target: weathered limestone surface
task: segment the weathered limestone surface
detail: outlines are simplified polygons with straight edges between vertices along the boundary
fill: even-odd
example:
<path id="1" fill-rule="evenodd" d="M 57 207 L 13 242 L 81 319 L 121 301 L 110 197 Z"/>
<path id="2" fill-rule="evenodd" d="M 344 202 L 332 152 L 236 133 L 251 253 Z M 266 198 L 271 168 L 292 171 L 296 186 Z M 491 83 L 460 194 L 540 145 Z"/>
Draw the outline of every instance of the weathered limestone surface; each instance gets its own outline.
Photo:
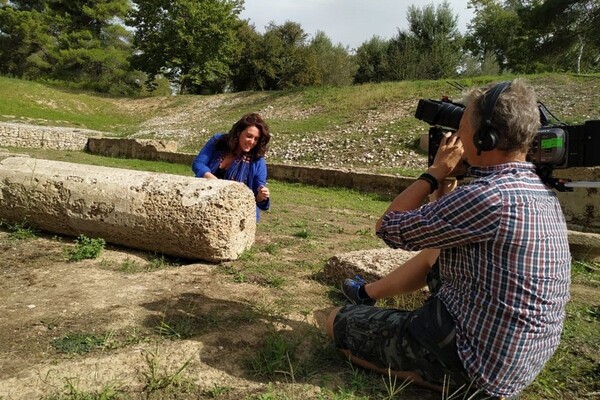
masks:
<path id="1" fill-rule="evenodd" d="M 570 192 L 556 192 L 562 207 L 569 229 L 582 232 L 589 232 L 600 233 L 600 191 L 594 187 L 576 187 Z M 558 178 L 565 178 L 581 184 L 585 184 L 584 182 L 596 183 L 600 182 L 600 168 L 570 168 L 562 170 L 555 170 L 553 175 Z"/>
<path id="2" fill-rule="evenodd" d="M 76 128 L 57 127 L 41 126 L 17 123 L 2 122 L 0 125 L 0 145 L 6 146 L 32 148 L 45 148 L 57 150 L 71 150 L 80 151 L 86 148 L 88 136 L 101 136 L 102 132 Z"/>
<path id="3" fill-rule="evenodd" d="M 324 274 L 327 280 L 332 283 L 338 284 L 347 278 L 352 278 L 356 275 L 359 275 L 368 282 L 372 282 L 386 275 L 418 253 L 399 249 L 383 248 L 379 249 L 375 249 L 349 252 L 334 256 L 329 259 L 324 268 Z"/>
<path id="4" fill-rule="evenodd" d="M 600 234 L 590 233 L 586 233 L 575 231 L 568 231 L 568 238 L 572 257 L 576 260 L 590 261 L 595 262 L 600 262 Z"/>
<path id="5" fill-rule="evenodd" d="M 161 160 L 161 153 L 173 153 L 177 151 L 177 142 L 171 141 L 165 141 L 146 139 L 116 139 L 96 137 L 88 138 L 87 145 L 88 151 L 94 154 L 99 154 L 104 156 L 133 158 L 149 160 Z"/>
<path id="6" fill-rule="evenodd" d="M 255 203 L 252 192 L 243 184 L 224 180 L 210 180 L 172 175 L 94 166 L 20 157 L 9 157 L 0 161 L 0 219 L 14 223 L 26 221 L 41 230 L 73 236 L 83 234 L 89 237 L 100 237 L 112 243 L 178 257 L 216 262 L 235 259 L 253 244 L 256 230 Z"/>

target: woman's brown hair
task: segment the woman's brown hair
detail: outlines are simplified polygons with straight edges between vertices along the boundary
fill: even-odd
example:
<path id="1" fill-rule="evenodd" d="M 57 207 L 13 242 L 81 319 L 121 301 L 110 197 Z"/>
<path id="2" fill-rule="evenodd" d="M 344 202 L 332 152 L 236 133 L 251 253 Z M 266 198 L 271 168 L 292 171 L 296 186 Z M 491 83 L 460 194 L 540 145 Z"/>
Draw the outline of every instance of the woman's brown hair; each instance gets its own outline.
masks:
<path id="1" fill-rule="evenodd" d="M 250 113 L 241 117 L 232 127 L 227 134 L 222 137 L 217 144 L 217 150 L 229 153 L 235 153 L 239 142 L 239 136 L 244 130 L 250 126 L 254 126 L 259 130 L 260 134 L 259 140 L 256 146 L 249 153 L 253 159 L 257 159 L 265 155 L 267 149 L 267 145 L 271 138 L 268 125 L 258 113 Z"/>

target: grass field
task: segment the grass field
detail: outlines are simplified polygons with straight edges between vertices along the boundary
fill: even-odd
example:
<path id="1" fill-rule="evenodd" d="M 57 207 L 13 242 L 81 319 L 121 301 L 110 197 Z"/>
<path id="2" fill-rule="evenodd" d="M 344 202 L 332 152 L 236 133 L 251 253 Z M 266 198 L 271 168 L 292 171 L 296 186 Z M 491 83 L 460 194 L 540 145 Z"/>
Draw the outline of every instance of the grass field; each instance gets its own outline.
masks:
<path id="1" fill-rule="evenodd" d="M 128 250 L 108 246 L 98 259 L 74 262 L 65 259 L 64 248 L 77 255 L 80 245 L 71 238 L 54 238 L 31 227 L 5 224 L 0 226 L 1 274 L 22 274 L 24 282 L 36 282 L 44 271 L 85 271 L 105 284 L 134 281 L 155 285 L 157 300 L 166 298 L 159 320 L 109 331 L 103 330 L 104 319 L 91 312 L 85 326 L 53 314 L 42 322 L 48 333 L 25 336 L 36 324 L 13 328 L 31 341 L 16 340 L 12 330 L 1 337 L 2 348 L 14 355 L 39 365 L 101 363 L 102 357 L 133 353 L 142 345 L 144 357 L 138 372 L 143 383 L 129 386 L 110 378 L 91 388 L 68 374 L 58 377 L 63 386 L 48 386 L 44 399 L 237 399 L 429 399 L 454 398 L 411 389 L 399 390 L 400 384 L 352 367 L 339 357 L 321 331 L 297 321 L 309 321 L 315 311 L 344 303 L 336 287 L 322 278 L 322 267 L 330 257 L 347 251 L 385 247 L 372 233 L 375 221 L 387 206 L 387 200 L 371 194 L 336 188 L 320 188 L 274 181 L 270 183 L 274 208 L 264 215 L 258 227 L 256 244 L 239 259 L 210 269 L 202 277 L 193 271 L 199 268 L 156 254 L 128 255 Z M 273 161 L 315 165 L 329 161 L 315 161 L 321 152 L 332 158 L 381 142 L 381 147 L 369 150 L 381 156 L 396 151 L 413 151 L 416 156 L 414 131 L 422 132 L 426 127 L 411 116 L 416 98 L 438 98 L 444 93 L 458 94 L 445 82 L 412 82 L 287 92 L 230 94 L 204 97 L 185 96 L 172 98 L 118 99 L 68 91 L 31 82 L 0 78 L 0 120 L 97 129 L 119 136 L 135 135 L 183 140 L 184 149 L 194 150 L 208 135 L 247 111 L 266 110 L 274 132 Z M 573 287 L 561 346 L 542 373 L 521 397 L 525 400 L 550 399 L 587 399 L 600 398 L 600 266 L 575 259 L 572 266 Z M 569 123 L 600 117 L 600 78 L 547 75 L 529 77 L 553 111 Z M 197 341 L 207 347 L 214 335 L 250 347 L 203 361 L 228 375 L 199 383 L 198 378 L 207 370 L 183 357 L 169 371 L 161 365 L 168 350 Z M 192 176 L 188 166 L 135 160 L 105 158 L 79 152 L 65 152 L 34 149 L 10 149 L 47 159 Z M 410 170 L 410 166 L 380 162 L 369 163 L 358 155 L 344 161 L 355 168 L 397 173 Z M 185 296 L 206 284 L 213 286 L 213 296 L 197 303 Z M 6 366 L 0 368 L 0 377 L 5 383 L 21 374 Z M 299 159 L 287 159 L 285 154 L 298 153 L 303 142 L 310 150 Z M 186 289 L 175 294 L 179 286 L 159 286 L 169 278 Z M 392 299 L 388 305 L 410 304 L 413 298 Z M 324 139 L 333 150 L 319 150 L 318 141 Z M 240 325 L 249 337 L 239 341 Z M 466 86 L 494 79 L 460 82 Z M 13 281 L 5 280 L 7 295 Z M 296 329 L 273 329 L 288 324 Z M 217 293 L 230 293 L 229 301 Z"/>

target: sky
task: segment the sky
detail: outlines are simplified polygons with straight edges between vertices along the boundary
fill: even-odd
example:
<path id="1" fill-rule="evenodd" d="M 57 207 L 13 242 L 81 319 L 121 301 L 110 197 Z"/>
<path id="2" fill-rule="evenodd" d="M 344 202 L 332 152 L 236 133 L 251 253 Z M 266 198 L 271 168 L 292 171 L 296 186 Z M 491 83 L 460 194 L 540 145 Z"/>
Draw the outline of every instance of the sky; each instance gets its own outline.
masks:
<path id="1" fill-rule="evenodd" d="M 387 40 L 397 35 L 398 29 L 407 30 L 407 10 L 410 4 L 420 8 L 432 4 L 437 7 L 444 0 L 281 0 L 245 0 L 244 10 L 239 17 L 243 19 L 249 19 L 259 33 L 264 33 L 266 26 L 272 21 L 277 25 L 281 25 L 289 20 L 300 24 L 305 33 L 309 34 L 311 38 L 321 29 L 332 41 L 334 45 L 341 44 L 351 49 L 355 49 L 375 35 Z M 454 15 L 458 15 L 458 29 L 465 34 L 467 25 L 473 16 L 472 10 L 467 8 L 468 0 L 447 0 Z"/>

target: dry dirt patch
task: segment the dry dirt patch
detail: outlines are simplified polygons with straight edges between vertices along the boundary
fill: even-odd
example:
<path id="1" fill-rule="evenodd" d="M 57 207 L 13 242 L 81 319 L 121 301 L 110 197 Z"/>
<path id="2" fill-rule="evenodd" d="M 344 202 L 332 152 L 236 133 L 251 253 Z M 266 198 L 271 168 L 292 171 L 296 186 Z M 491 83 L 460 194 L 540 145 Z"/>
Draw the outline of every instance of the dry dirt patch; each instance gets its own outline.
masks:
<path id="1" fill-rule="evenodd" d="M 187 362 L 186 374 L 198 387 L 209 389 L 217 385 L 226 386 L 234 393 L 251 393 L 265 387 L 263 383 L 249 375 L 243 365 L 249 351 L 269 332 L 274 330 L 307 331 L 314 332 L 319 329 L 314 318 L 291 314 L 273 319 L 269 310 L 275 300 L 269 289 L 250 284 L 231 282 L 218 272 L 219 265 L 197 263 L 170 267 L 149 272 L 125 273 L 118 266 L 147 263 L 148 255 L 120 249 L 106 249 L 98 259 L 67 263 L 64 255 L 65 243 L 48 236 L 18 241 L 10 238 L 8 232 L 0 232 L 0 399 L 32 399 L 61 390 L 69 379 L 83 389 L 98 390 L 108 382 L 134 393 L 144 391 L 150 364 L 155 361 L 162 371 L 174 373 Z M 105 348 L 78 355 L 60 353 L 55 345 L 63 338 L 78 333 L 97 335 L 117 344 L 116 348 Z M 193 334 L 185 340 L 168 340 L 169 326 L 185 320 Z"/>

